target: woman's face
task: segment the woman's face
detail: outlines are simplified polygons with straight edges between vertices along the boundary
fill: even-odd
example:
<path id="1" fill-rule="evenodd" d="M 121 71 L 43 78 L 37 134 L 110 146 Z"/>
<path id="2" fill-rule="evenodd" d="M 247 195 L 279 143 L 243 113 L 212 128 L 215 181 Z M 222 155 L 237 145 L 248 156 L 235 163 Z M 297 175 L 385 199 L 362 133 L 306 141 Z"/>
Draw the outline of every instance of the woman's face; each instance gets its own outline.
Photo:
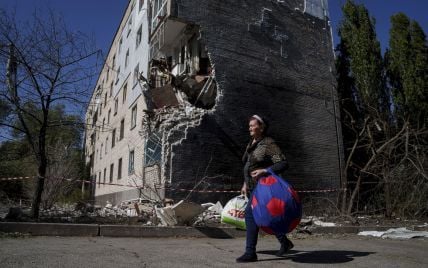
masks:
<path id="1" fill-rule="evenodd" d="M 253 138 L 258 138 L 262 136 L 263 130 L 262 125 L 255 119 L 253 119 L 249 121 L 249 128 L 250 136 Z"/>

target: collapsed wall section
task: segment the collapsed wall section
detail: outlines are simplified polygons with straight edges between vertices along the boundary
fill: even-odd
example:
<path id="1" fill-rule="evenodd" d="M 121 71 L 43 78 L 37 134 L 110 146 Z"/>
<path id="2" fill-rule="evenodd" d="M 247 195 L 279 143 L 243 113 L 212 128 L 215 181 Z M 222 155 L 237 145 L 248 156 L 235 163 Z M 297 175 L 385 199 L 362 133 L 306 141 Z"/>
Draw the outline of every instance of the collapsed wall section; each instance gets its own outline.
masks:
<path id="1" fill-rule="evenodd" d="M 185 110 L 174 110 L 184 116 L 174 115 L 169 117 L 178 122 L 171 129 L 164 132 L 162 158 L 164 179 L 168 186 L 165 196 L 176 199 L 189 198 L 195 201 L 227 200 L 230 196 L 221 192 L 214 193 L 197 191 L 228 190 L 239 190 L 243 180 L 241 157 L 248 141 L 247 118 L 253 114 L 265 116 L 270 122 L 270 133 L 287 156 L 291 168 L 283 176 L 290 180 L 298 190 L 334 188 L 339 188 L 341 171 L 340 126 L 337 120 L 336 93 L 334 87 L 332 43 L 328 21 L 303 13 L 305 1 L 243 0 L 232 1 L 176 0 L 173 6 L 173 14 L 180 20 L 200 26 L 200 39 L 206 46 L 215 72 L 218 94 L 215 105 L 210 109 L 188 115 Z M 199 190 L 190 193 L 178 189 Z"/>

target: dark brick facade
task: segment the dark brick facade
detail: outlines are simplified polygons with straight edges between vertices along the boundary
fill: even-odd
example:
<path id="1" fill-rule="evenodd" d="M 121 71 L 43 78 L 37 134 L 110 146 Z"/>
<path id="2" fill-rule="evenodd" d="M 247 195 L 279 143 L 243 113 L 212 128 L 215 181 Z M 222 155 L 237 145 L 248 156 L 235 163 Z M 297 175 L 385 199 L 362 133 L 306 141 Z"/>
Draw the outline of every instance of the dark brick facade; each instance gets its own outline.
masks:
<path id="1" fill-rule="evenodd" d="M 211 184 L 201 183 L 198 188 L 239 190 L 243 180 L 241 156 L 249 139 L 247 120 L 252 114 L 259 114 L 266 117 L 270 123 L 270 134 L 279 144 L 289 161 L 291 167 L 284 175 L 298 190 L 326 188 L 339 188 L 342 157 L 339 116 L 333 100 L 337 98 L 333 71 L 334 65 L 330 30 L 328 22 L 303 13 L 303 0 L 278 2 L 273 0 L 177 0 L 174 6 L 174 14 L 178 19 L 201 26 L 202 41 L 207 45 L 221 95 L 212 113 L 205 115 L 200 126 L 187 129 L 187 136 L 181 143 L 172 147 L 173 156 L 166 168 L 173 188 L 191 188 L 205 176 L 214 178 L 206 180 Z M 228 199 L 231 195 L 192 193 L 191 198 L 198 201 L 212 201 Z M 188 193 L 170 190 L 166 195 L 175 199 L 181 198 Z"/>

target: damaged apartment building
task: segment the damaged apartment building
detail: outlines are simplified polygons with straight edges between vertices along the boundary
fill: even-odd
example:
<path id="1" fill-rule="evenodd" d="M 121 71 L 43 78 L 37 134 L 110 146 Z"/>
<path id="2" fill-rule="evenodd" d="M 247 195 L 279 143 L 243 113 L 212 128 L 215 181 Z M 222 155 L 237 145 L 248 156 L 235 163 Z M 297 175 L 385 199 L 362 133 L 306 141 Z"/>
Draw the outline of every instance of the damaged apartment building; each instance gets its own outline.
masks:
<path id="1" fill-rule="evenodd" d="M 94 184 L 94 192 L 97 203 L 118 202 L 139 198 L 156 200 L 170 198 L 174 200 L 189 199 L 196 202 L 226 200 L 242 187 L 243 178 L 241 157 L 249 140 L 247 119 L 254 114 L 263 115 L 270 123 L 269 134 L 276 140 L 288 159 L 291 167 L 283 176 L 292 182 L 297 190 L 332 189 L 340 188 L 343 155 L 341 145 L 340 126 L 334 75 L 334 60 L 331 31 L 326 0 L 131 0 L 116 33 L 87 110 L 86 157 Z"/>

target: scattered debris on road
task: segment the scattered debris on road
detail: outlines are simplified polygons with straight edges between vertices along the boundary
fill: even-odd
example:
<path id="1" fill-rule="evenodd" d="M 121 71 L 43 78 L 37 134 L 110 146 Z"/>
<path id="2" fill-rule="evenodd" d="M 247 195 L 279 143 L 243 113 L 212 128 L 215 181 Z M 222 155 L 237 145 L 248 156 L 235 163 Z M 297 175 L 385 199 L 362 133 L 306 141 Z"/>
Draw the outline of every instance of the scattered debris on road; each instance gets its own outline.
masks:
<path id="1" fill-rule="evenodd" d="M 407 239 L 423 237 L 428 237 L 428 232 L 426 231 L 415 231 L 409 230 L 406 228 L 393 228 L 386 231 L 367 231 L 359 232 L 358 235 L 365 236 L 370 236 L 382 238 L 399 239 Z"/>

